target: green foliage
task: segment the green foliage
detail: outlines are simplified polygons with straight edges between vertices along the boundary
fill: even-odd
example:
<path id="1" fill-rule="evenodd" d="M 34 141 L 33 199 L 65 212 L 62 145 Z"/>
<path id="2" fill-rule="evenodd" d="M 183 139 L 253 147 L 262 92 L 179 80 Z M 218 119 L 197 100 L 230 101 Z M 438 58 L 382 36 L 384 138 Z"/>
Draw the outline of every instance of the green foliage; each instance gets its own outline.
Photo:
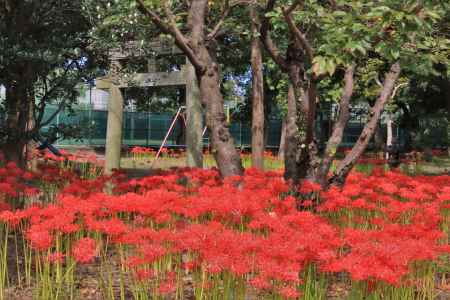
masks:
<path id="1" fill-rule="evenodd" d="M 35 119 L 35 127 L 28 132 L 30 139 L 33 132 L 50 123 L 50 119 L 44 119 L 45 107 L 49 104 L 59 105 L 61 109 L 69 109 L 76 101 L 78 95 L 77 87 L 83 80 L 94 77 L 102 64 L 102 56 L 92 47 L 89 32 L 93 24 L 89 20 L 84 13 L 81 1 L 67 1 L 7 0 L 0 3 L 0 68 L 0 82 L 7 90 L 4 108 L 7 114 L 24 113 L 27 109 L 23 108 L 29 104 Z M 0 139 L 6 139 L 14 135 L 24 135 L 24 132 L 2 132 Z M 11 94 L 22 93 L 29 96 L 29 101 L 23 97 L 11 97 Z M 18 105 L 22 108 L 16 113 Z"/>
<path id="2" fill-rule="evenodd" d="M 357 0 L 347 1 L 328 1 L 304 0 L 292 13 L 295 23 L 314 49 L 314 57 L 311 61 L 305 57 L 305 67 L 307 72 L 330 78 L 322 81 L 319 87 L 321 91 L 319 98 L 329 100 L 338 100 L 342 86 L 341 80 L 343 75 L 337 71 L 352 63 L 357 63 L 358 79 L 356 90 L 360 100 L 372 99 L 379 92 L 380 88 L 375 79 L 385 72 L 394 61 L 400 61 L 404 73 L 413 76 L 417 74 L 435 76 L 439 73 L 436 68 L 437 64 L 449 65 L 450 42 L 447 28 L 450 6 L 447 2 L 439 1 L 400 1 L 396 0 L 378 1 Z M 282 9 L 290 6 L 294 1 L 278 1 L 275 10 L 265 15 L 271 18 L 272 36 L 282 52 L 286 49 L 290 34 Z"/>

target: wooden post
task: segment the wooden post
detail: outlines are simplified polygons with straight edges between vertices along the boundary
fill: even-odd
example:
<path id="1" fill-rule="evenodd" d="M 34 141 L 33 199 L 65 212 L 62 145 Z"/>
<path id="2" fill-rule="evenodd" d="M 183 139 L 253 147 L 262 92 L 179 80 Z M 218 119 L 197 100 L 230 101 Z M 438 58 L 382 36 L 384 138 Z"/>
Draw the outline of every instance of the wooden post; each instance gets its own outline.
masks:
<path id="1" fill-rule="evenodd" d="M 120 90 L 115 84 L 111 84 L 110 90 L 110 96 L 108 104 L 107 136 L 106 137 L 106 146 L 105 153 L 106 151 L 105 164 L 105 174 L 110 175 L 114 169 L 119 169 L 120 165 L 122 138 L 123 110 L 124 99 Z"/>

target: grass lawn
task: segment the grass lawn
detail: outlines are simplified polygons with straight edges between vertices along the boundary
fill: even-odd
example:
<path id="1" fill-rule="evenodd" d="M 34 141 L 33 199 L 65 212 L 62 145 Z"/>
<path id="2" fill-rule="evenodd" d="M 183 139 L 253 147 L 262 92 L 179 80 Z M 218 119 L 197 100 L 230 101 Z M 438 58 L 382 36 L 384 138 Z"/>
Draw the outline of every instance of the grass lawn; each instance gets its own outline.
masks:
<path id="1" fill-rule="evenodd" d="M 140 172 L 157 169 L 168 169 L 176 167 L 186 167 L 186 157 L 182 155 L 178 156 L 162 156 L 155 161 L 154 155 L 149 155 L 138 157 L 129 156 L 121 158 L 121 166 L 124 170 L 129 171 L 135 170 Z M 428 162 L 424 161 L 420 161 L 419 163 L 411 162 L 407 164 L 401 164 L 400 169 L 404 172 L 411 175 L 419 174 L 426 175 L 433 175 L 448 174 L 450 171 L 450 157 L 446 156 L 442 156 L 438 157 L 433 157 L 432 161 Z M 284 163 L 275 156 L 265 156 L 265 170 L 278 170 L 284 167 Z M 204 168 L 211 168 L 217 166 L 211 153 L 204 156 Z M 374 165 L 370 163 L 366 163 L 362 164 L 358 164 L 355 169 L 366 173 L 371 171 L 374 167 Z M 251 167 L 251 156 L 248 154 L 243 154 L 241 156 L 243 165 L 246 169 Z M 339 162 L 335 161 L 334 166 Z"/>

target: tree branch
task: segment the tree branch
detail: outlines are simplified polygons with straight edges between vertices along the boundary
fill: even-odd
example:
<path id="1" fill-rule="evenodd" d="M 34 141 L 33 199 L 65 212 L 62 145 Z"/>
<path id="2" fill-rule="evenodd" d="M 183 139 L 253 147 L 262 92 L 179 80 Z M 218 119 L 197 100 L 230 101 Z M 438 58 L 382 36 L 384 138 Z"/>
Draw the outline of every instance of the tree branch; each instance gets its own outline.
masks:
<path id="1" fill-rule="evenodd" d="M 66 102 L 66 98 L 64 98 L 59 105 L 57 110 L 44 122 L 43 122 L 40 124 L 36 124 L 35 127 L 35 131 L 41 129 L 41 128 L 46 126 L 50 124 L 53 119 L 64 109 Z"/>
<path id="2" fill-rule="evenodd" d="M 160 16 L 146 6 L 143 0 L 136 0 L 137 4 L 138 4 L 138 8 L 141 13 L 148 16 L 156 26 L 160 28 L 161 31 L 167 34 L 172 34 L 171 28 L 160 18 Z"/>
<path id="3" fill-rule="evenodd" d="M 403 87 L 408 85 L 408 83 L 406 82 L 404 83 L 402 83 L 396 86 L 394 89 L 391 97 L 392 99 L 395 98 L 396 95 L 399 89 Z"/>
<path id="4" fill-rule="evenodd" d="M 139 11 L 143 14 L 149 17 L 152 22 L 163 32 L 172 36 L 175 40 L 176 45 L 182 50 L 189 59 L 194 67 L 198 70 L 204 70 L 205 68 L 193 51 L 188 45 L 189 41 L 179 30 L 176 25 L 174 16 L 166 2 L 165 3 L 165 11 L 171 23 L 170 25 L 166 23 L 162 20 L 160 16 L 146 6 L 143 0 L 136 0 L 138 7 Z"/>
<path id="5" fill-rule="evenodd" d="M 60 80 L 49 89 L 48 88 L 47 82 L 46 78 L 43 78 L 45 93 L 41 99 L 39 105 L 39 113 L 36 119 L 35 126 L 36 129 L 39 129 L 47 125 L 41 125 L 42 120 L 44 115 L 46 103 L 54 92 L 65 82 L 65 79 L 67 74 L 72 67 L 72 65 L 76 64 L 76 60 L 72 60 L 70 64 L 64 69 L 64 72 L 60 78 Z M 51 118 L 50 121 L 52 120 Z"/>
<path id="6" fill-rule="evenodd" d="M 355 67 L 356 66 L 352 65 L 347 67 L 344 78 L 345 84 L 342 96 L 341 97 L 339 105 L 339 114 L 338 119 L 334 125 L 333 129 L 332 134 L 327 143 L 323 159 L 322 164 L 318 173 L 317 181 L 324 187 L 328 184 L 327 179 L 328 173 L 330 169 L 332 163 L 336 155 L 338 147 L 342 141 L 344 131 L 350 117 L 350 113 L 349 109 L 350 105 L 350 100 L 353 94 L 354 90 L 354 77 Z"/>
<path id="7" fill-rule="evenodd" d="M 271 38 L 269 33 L 270 29 L 270 19 L 265 15 L 273 10 L 277 0 L 268 0 L 268 2 L 264 12 L 264 16 L 261 23 L 261 27 L 260 31 L 261 35 L 260 37 L 263 44 L 266 50 L 278 66 L 285 71 L 289 68 L 285 57 L 282 56 L 277 46 Z"/>
<path id="8" fill-rule="evenodd" d="M 167 0 L 165 0 L 164 3 L 164 10 L 169 20 L 170 25 L 169 26 L 169 30 L 170 28 L 172 34 L 176 40 L 178 40 L 184 44 L 187 44 L 188 41 L 179 29 L 176 23 L 176 19 L 171 9 Z"/>
<path id="9" fill-rule="evenodd" d="M 351 150 L 339 164 L 335 173 L 330 180 L 331 183 L 343 184 L 347 176 L 356 162 L 366 149 L 373 135 L 379 119 L 384 108 L 387 102 L 391 99 L 392 93 L 401 70 L 400 63 L 396 62 L 391 66 L 390 70 L 387 74 L 383 83 L 383 88 L 376 102 L 370 111 L 370 117 L 356 143 Z"/>
<path id="10" fill-rule="evenodd" d="M 44 89 L 44 97 L 42 97 L 39 103 L 39 105 L 34 105 L 34 112 L 35 120 L 35 124 L 39 124 L 42 120 L 44 115 L 45 109 L 45 97 L 48 93 L 48 86 L 46 78 L 44 77 L 43 79 L 42 77 Z"/>
<path id="11" fill-rule="evenodd" d="M 298 7 L 296 6 L 300 5 L 300 0 L 296 0 L 298 1 L 295 1 L 285 10 L 287 14 L 290 14 Z"/>
<path id="12" fill-rule="evenodd" d="M 227 0 L 225 2 L 223 11 L 220 18 L 218 22 L 214 27 L 212 31 L 207 35 L 206 40 L 211 40 L 215 38 L 219 32 L 225 21 L 225 20 L 229 14 L 229 13 L 231 9 L 230 2 L 231 1 Z"/>
<path id="13" fill-rule="evenodd" d="M 189 11 L 189 17 L 192 23 L 191 32 L 191 43 L 193 48 L 196 49 L 200 46 L 200 44 L 204 42 L 205 38 L 205 24 L 206 12 L 208 4 L 208 0 L 197 0 L 193 1 Z"/>
<path id="14" fill-rule="evenodd" d="M 290 30 L 305 51 L 311 63 L 313 63 L 312 62 L 314 58 L 314 50 L 304 34 L 299 30 L 294 21 L 291 13 L 294 6 L 295 9 L 296 5 L 292 5 L 291 7 L 287 9 L 283 7 L 282 9 L 283 13 L 284 16 Z"/>

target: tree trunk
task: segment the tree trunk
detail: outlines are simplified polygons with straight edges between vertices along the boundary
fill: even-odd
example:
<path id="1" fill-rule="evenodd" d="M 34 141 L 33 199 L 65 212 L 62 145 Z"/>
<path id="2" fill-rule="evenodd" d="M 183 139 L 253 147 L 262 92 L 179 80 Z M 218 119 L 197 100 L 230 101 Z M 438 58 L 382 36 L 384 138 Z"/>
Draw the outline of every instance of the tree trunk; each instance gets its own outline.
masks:
<path id="1" fill-rule="evenodd" d="M 178 38 L 180 45 L 192 49 L 192 53 L 186 50 L 188 57 L 196 70 L 196 74 L 198 79 L 202 104 L 206 107 L 206 124 L 209 130 L 212 146 L 212 151 L 221 175 L 223 177 L 243 174 L 243 169 L 239 153 L 235 147 L 234 141 L 230 133 L 224 109 L 224 100 L 220 90 L 220 85 L 219 66 L 216 60 L 216 49 L 215 40 L 206 41 L 205 30 L 205 25 L 208 8 L 208 0 L 195 0 L 191 2 L 189 14 L 189 24 L 191 36 L 189 45 L 180 43 Z M 182 33 L 174 33 L 179 36 Z"/>
<path id="2" fill-rule="evenodd" d="M 199 84 L 201 100 L 202 104 L 206 107 L 206 124 L 209 129 L 211 141 L 213 146 L 213 154 L 215 158 L 220 172 L 222 176 L 243 175 L 243 169 L 240 157 L 236 149 L 228 127 L 224 111 L 224 100 L 220 90 L 220 84 L 219 67 L 216 59 L 215 38 L 223 22 L 219 22 L 211 32 L 207 34 L 206 22 L 209 18 L 208 13 L 209 13 L 208 0 L 196 0 L 188 1 L 187 34 L 182 33 L 178 26 L 176 18 L 171 10 L 170 5 L 163 5 L 165 13 L 165 17 L 161 18 L 157 13 L 147 6 L 143 0 L 137 0 L 138 7 L 143 13 L 149 17 L 152 21 L 163 33 L 171 35 L 174 39 L 176 44 L 187 57 L 194 67 Z"/>
<path id="3" fill-rule="evenodd" d="M 34 151 L 37 147 L 38 146 L 36 142 L 32 139 L 27 141 L 25 148 L 26 149 L 25 154 L 26 159 L 28 162 L 27 168 L 33 171 L 37 171 L 38 165 L 38 159 L 36 155 L 34 155 Z M 27 132 L 31 132 L 35 129 L 36 125 L 35 123 L 34 106 L 35 97 L 34 93 L 32 93 L 29 100 L 30 102 L 29 117 L 27 127 Z"/>
<path id="4" fill-rule="evenodd" d="M 186 136 L 187 158 L 187 163 L 188 167 L 203 168 L 203 124 L 202 107 L 200 99 L 200 93 L 194 67 L 189 61 L 186 67 L 187 80 L 188 80 L 186 88 Z"/>
<path id="5" fill-rule="evenodd" d="M 218 166 L 221 176 L 225 177 L 235 175 L 243 175 L 243 169 L 239 154 L 235 147 L 234 141 L 230 133 L 224 109 L 224 102 L 223 97 L 220 91 L 220 81 L 218 64 L 213 60 L 206 47 L 202 47 L 198 50 L 201 54 L 200 59 L 206 67 L 206 71 L 202 74 L 197 73 L 200 87 L 201 100 L 206 109 L 206 123 L 210 132 L 210 136 L 213 149 L 212 150 L 213 154 Z"/>
<path id="6" fill-rule="evenodd" d="M 278 154 L 278 159 L 280 160 L 284 160 L 285 158 L 286 139 L 287 124 L 287 120 L 285 117 L 282 121 L 281 134 L 279 147 Z"/>
<path id="7" fill-rule="evenodd" d="M 299 181 L 299 174 L 297 162 L 297 154 L 299 146 L 299 129 L 297 125 L 297 100 L 295 94 L 293 83 L 289 83 L 289 88 L 287 97 L 288 103 L 288 111 L 286 121 L 285 147 L 284 150 L 285 170 L 284 175 L 286 180 L 292 179 L 295 183 Z"/>
<path id="8" fill-rule="evenodd" d="M 356 143 L 352 149 L 340 163 L 337 168 L 336 172 L 330 180 L 330 183 L 340 185 L 344 183 L 346 178 L 356 162 L 366 149 L 369 142 L 373 135 L 382 112 L 392 93 L 397 79 L 398 79 L 401 70 L 400 65 L 398 62 L 392 65 L 388 74 L 386 75 L 382 90 L 376 102 L 370 112 L 370 117 Z"/>
<path id="9" fill-rule="evenodd" d="M 307 133 L 306 142 L 309 144 L 313 141 L 315 140 L 315 125 L 316 107 L 317 89 L 316 84 L 311 78 L 310 80 L 307 92 L 307 96 L 304 102 L 307 103 L 307 107 L 305 108 L 305 112 L 307 115 Z"/>
<path id="10" fill-rule="evenodd" d="M 447 144 L 447 148 L 448 156 L 450 156 L 450 79 L 447 79 L 446 81 L 445 90 L 445 94 L 447 106 L 447 123 L 448 121 L 447 128 L 447 137 L 448 135 Z"/>
<path id="11" fill-rule="evenodd" d="M 315 83 L 310 80 L 305 84 L 302 79 L 303 69 L 303 61 L 301 49 L 292 42 L 289 46 L 287 52 L 288 62 L 287 60 L 289 78 L 288 103 L 287 125 L 286 132 L 285 171 L 284 176 L 286 180 L 292 180 L 294 184 L 299 183 L 300 179 L 308 178 L 312 180 L 318 167 L 317 152 L 317 146 L 314 139 L 314 129 L 316 98 L 316 88 Z"/>
<path id="12" fill-rule="evenodd" d="M 386 125 L 387 129 L 386 142 L 386 149 L 390 149 L 392 147 L 393 143 L 393 136 L 392 119 L 390 114 L 388 114 L 387 117 Z M 388 161 L 389 157 L 389 152 L 386 151 L 386 157 L 385 157 Z"/>
<path id="13" fill-rule="evenodd" d="M 30 99 L 27 92 L 27 88 L 21 85 L 21 83 L 15 83 L 11 85 L 6 84 L 6 96 L 5 100 L 6 116 L 5 125 L 6 123 L 6 139 L 2 148 L 6 160 L 14 162 L 21 168 L 26 168 L 25 148 L 28 141 L 27 133 L 28 131 L 27 125 L 29 121 Z"/>
<path id="14" fill-rule="evenodd" d="M 380 122 L 378 122 L 374 133 L 374 150 L 377 151 L 383 151 L 385 144 L 385 143 L 381 126 Z"/>
<path id="15" fill-rule="evenodd" d="M 252 73 L 252 153 L 252 166 L 262 170 L 264 167 L 264 94 L 262 57 L 261 46 L 258 34 L 259 34 L 259 22 L 255 5 L 250 5 L 250 14 L 252 25 L 251 57 Z"/>
<path id="16" fill-rule="evenodd" d="M 291 179 L 294 183 L 298 183 L 302 179 L 308 178 L 314 180 L 319 164 L 317 146 L 315 140 L 314 124 L 315 120 L 315 100 L 316 96 L 315 83 L 309 82 L 305 91 L 301 77 L 301 67 L 299 61 L 292 63 L 290 67 L 290 86 L 288 94 L 288 111 L 286 140 L 285 173 L 285 179 Z"/>
<path id="17" fill-rule="evenodd" d="M 351 66 L 347 68 L 345 76 L 345 85 L 343 94 L 340 101 L 339 110 L 339 116 L 335 124 L 330 138 L 327 143 L 322 162 L 315 181 L 321 184 L 322 187 L 326 188 L 328 184 L 328 173 L 330 169 L 332 163 L 336 155 L 338 147 L 341 144 L 344 133 L 344 131 L 350 117 L 349 106 L 350 108 L 350 100 L 353 94 L 354 88 L 354 73 L 355 67 Z"/>

